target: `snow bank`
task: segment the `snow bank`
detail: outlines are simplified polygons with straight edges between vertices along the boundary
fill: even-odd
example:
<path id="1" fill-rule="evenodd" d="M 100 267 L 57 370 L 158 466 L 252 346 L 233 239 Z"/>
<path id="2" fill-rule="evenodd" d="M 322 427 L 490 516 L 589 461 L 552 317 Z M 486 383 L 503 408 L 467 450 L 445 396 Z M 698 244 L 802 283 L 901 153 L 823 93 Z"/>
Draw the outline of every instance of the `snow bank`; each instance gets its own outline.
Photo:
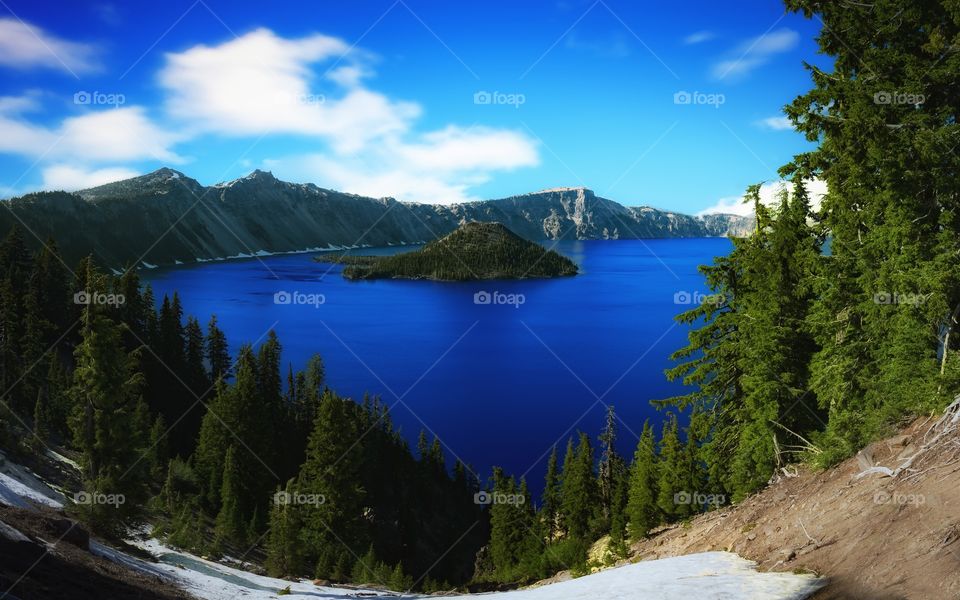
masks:
<path id="1" fill-rule="evenodd" d="M 0 452 L 0 503 L 19 508 L 30 508 L 35 504 L 45 505 L 54 508 L 63 508 L 63 496 L 57 492 L 37 477 L 28 469 L 6 460 L 5 456 Z"/>
<path id="2" fill-rule="evenodd" d="M 291 594 L 285 598 L 304 600 L 322 598 L 333 600 L 341 598 L 372 597 L 417 598 L 417 595 L 405 596 L 390 592 L 317 586 L 308 581 L 294 582 L 257 575 L 171 549 L 154 539 L 130 542 L 149 552 L 161 562 L 155 564 L 145 563 L 136 559 L 131 560 L 142 563 L 144 572 L 156 574 L 158 569 L 188 592 L 206 600 L 234 600 L 239 597 L 248 600 L 274 600 L 280 590 L 290 587 Z"/>
<path id="3" fill-rule="evenodd" d="M 783 573 L 758 573 L 754 562 L 726 552 L 709 552 L 641 562 L 579 578 L 532 589 L 495 594 L 497 600 L 584 600 L 600 598 L 612 600 L 684 600 L 692 598 L 699 600 L 802 600 L 824 585 L 823 581 L 812 576 Z"/>
<path id="4" fill-rule="evenodd" d="M 823 581 L 812 576 L 783 573 L 760 573 L 756 571 L 756 564 L 731 553 L 711 552 L 637 563 L 572 580 L 530 589 L 481 595 L 482 600 L 670 600 L 695 598 L 701 600 L 802 600 L 823 586 Z M 256 575 L 170 549 L 155 540 L 135 543 L 157 557 L 160 563 L 143 565 L 154 575 L 159 568 L 187 591 L 207 600 L 233 600 L 239 597 L 249 600 L 265 600 L 275 598 L 278 591 L 289 586 L 291 599 L 325 598 L 331 600 L 361 597 L 429 598 L 417 595 L 402 595 L 389 592 L 316 586 L 308 581 L 293 582 Z M 448 597 L 463 600 L 464 596 Z"/>

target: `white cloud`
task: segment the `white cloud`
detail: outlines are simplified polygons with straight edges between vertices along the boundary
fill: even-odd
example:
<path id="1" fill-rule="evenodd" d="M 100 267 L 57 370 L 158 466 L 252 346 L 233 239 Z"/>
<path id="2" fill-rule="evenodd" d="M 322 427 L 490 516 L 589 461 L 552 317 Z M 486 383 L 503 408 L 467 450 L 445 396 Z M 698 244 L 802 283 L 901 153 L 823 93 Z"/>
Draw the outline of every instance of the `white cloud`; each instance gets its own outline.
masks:
<path id="1" fill-rule="evenodd" d="M 41 159 L 80 161 L 84 163 L 110 161 L 157 160 L 167 162 L 179 162 L 183 161 L 169 148 L 178 140 L 176 135 L 156 125 L 147 117 L 143 108 L 132 106 L 97 111 L 65 119 L 58 127 L 53 129 L 0 114 L 0 153 L 10 153 Z"/>
<path id="2" fill-rule="evenodd" d="M 716 36 L 712 31 L 699 31 L 686 36 L 683 40 L 683 43 L 687 45 L 696 45 L 714 39 Z"/>
<path id="3" fill-rule="evenodd" d="M 781 130 L 793 130 L 793 125 L 787 116 L 775 116 L 762 119 L 756 123 L 763 128 L 780 131 Z"/>
<path id="4" fill-rule="evenodd" d="M 539 163 L 535 149 L 525 136 L 510 131 L 476 127 L 466 130 L 451 125 L 443 130 L 425 134 L 419 141 L 405 145 L 398 144 L 390 150 L 396 153 L 400 160 L 410 166 L 422 171 L 438 171 L 446 173 L 462 172 L 480 169 L 508 169 L 520 166 L 533 166 Z"/>
<path id="5" fill-rule="evenodd" d="M 65 164 L 56 164 L 43 169 L 43 181 L 42 188 L 46 190 L 53 190 L 74 191 L 88 188 L 120 180 L 139 176 L 139 172 L 121 167 L 117 167 L 88 170 L 84 168 Z"/>
<path id="6" fill-rule="evenodd" d="M 734 214 L 744 216 L 753 215 L 753 202 L 745 202 L 746 194 L 739 196 L 730 196 L 721 198 L 712 206 L 697 213 L 698 215 L 713 214 Z M 766 206 L 776 206 L 779 202 L 779 195 L 785 187 L 792 190 L 792 182 L 780 181 L 765 183 L 760 187 L 760 200 Z M 818 211 L 822 200 L 827 191 L 826 182 L 818 179 L 814 179 L 806 182 L 805 186 L 810 200 L 811 208 Z"/>
<path id="7" fill-rule="evenodd" d="M 469 188 L 489 180 L 491 172 L 538 165 L 539 158 L 534 144 L 524 135 L 516 132 L 483 128 L 463 129 L 451 126 L 443 130 L 424 134 L 409 144 L 396 139 L 383 140 L 382 145 L 359 156 L 340 157 L 318 154 L 271 161 L 270 166 L 276 173 L 291 179 L 317 178 L 326 186 L 353 193 L 375 197 L 392 196 L 404 201 L 450 204 L 481 199 L 470 193 Z"/>
<path id="8" fill-rule="evenodd" d="M 535 143 L 527 136 L 513 131 L 480 127 L 465 129 L 452 125 L 437 130 L 417 132 L 413 126 L 422 111 L 418 104 L 395 100 L 368 87 L 365 82 L 374 75 L 368 63 L 373 59 L 339 39 L 318 34 L 298 39 L 283 39 L 267 29 L 260 29 L 218 46 L 197 46 L 179 54 L 169 54 L 160 76 L 161 85 L 171 93 L 166 106 L 172 117 L 186 123 L 194 130 L 230 135 L 296 135 L 322 144 L 328 151 L 313 151 L 266 163 L 281 178 L 315 182 L 323 186 L 371 196 L 394 196 L 401 200 L 451 203 L 475 199 L 469 188 L 488 180 L 492 172 L 539 164 Z"/>
<path id="9" fill-rule="evenodd" d="M 768 63 L 774 55 L 788 51 L 796 47 L 800 39 L 798 32 L 788 29 L 781 29 L 761 36 L 745 42 L 731 52 L 732 58 L 725 59 L 718 62 L 712 67 L 712 76 L 716 79 L 735 79 L 744 77 L 755 69 Z"/>
<path id="10" fill-rule="evenodd" d="M 65 71 L 75 75 L 99 70 L 100 66 L 97 57 L 97 49 L 92 45 L 65 40 L 57 37 L 41 29 L 14 18 L 0 18 L 0 66 L 4 66 L 19 69 L 47 68 Z"/>
<path id="11" fill-rule="evenodd" d="M 136 161 L 185 162 L 172 148 L 184 141 L 202 143 L 205 136 L 216 135 L 246 139 L 264 136 L 297 136 L 298 155 L 289 156 L 272 168 L 281 176 L 368 195 L 389 195 L 408 201 L 457 202 L 475 199 L 469 188 L 489 180 L 493 173 L 540 164 L 536 143 L 524 133 L 502 129 L 449 125 L 431 130 L 415 128 L 422 107 L 373 90 L 366 81 L 375 75 L 370 65 L 375 58 L 339 39 L 321 34 L 287 40 L 266 29 L 260 29 L 219 45 L 198 45 L 181 52 L 168 54 L 157 79 L 166 93 L 162 100 L 163 118 L 155 122 L 143 107 L 122 105 L 116 108 L 84 107 L 88 112 L 63 119 L 59 124 L 22 119 L 21 114 L 38 106 L 29 95 L 0 97 L 0 153 L 16 154 L 40 161 L 44 187 L 75 189 L 129 176 L 135 172 L 126 165 Z"/>
<path id="12" fill-rule="evenodd" d="M 28 94 L 20 96 L 0 96 L 0 115 L 18 115 L 27 112 L 34 111 L 41 108 L 37 98 L 37 94 Z"/>
<path id="13" fill-rule="evenodd" d="M 420 115 L 420 107 L 410 102 L 395 102 L 382 94 L 354 86 L 338 99 L 331 91 L 310 86 L 316 82 L 310 65 L 349 54 L 350 48 L 342 39 L 321 35 L 289 40 L 277 36 L 267 29 L 260 29 L 218 46 L 197 46 L 184 52 L 167 54 L 167 63 L 160 75 L 160 83 L 170 94 L 167 105 L 170 114 L 200 130 L 234 136 L 240 135 L 287 134 L 323 137 L 342 151 L 357 150 L 371 140 L 408 129 L 411 120 Z M 334 66 L 329 75 L 336 83 L 357 86 L 365 71 L 360 67 Z"/>
<path id="14" fill-rule="evenodd" d="M 363 78 L 371 76 L 372 72 L 364 66 L 356 64 L 333 67 L 326 73 L 327 78 L 343 87 L 348 88 L 357 87 Z"/>

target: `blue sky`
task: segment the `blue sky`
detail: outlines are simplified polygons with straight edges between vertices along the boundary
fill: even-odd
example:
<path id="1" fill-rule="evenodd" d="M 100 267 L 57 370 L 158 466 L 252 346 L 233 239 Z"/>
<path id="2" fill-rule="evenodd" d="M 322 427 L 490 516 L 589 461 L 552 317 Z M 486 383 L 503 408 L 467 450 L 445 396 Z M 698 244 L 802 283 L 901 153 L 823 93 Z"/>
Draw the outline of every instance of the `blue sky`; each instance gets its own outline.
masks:
<path id="1" fill-rule="evenodd" d="M 3 0 L 0 11 L 0 197 L 37 189 L 74 189 L 171 166 L 207 184 L 237 178 L 256 168 L 270 169 L 280 178 L 370 195 L 441 203 L 511 195 L 550 187 L 583 185 L 627 205 L 647 204 L 692 213 L 732 202 L 748 184 L 775 179 L 775 169 L 810 144 L 782 123 L 781 107 L 810 85 L 802 61 L 824 65 L 813 40 L 819 24 L 785 12 L 777 0 L 749 0 L 740 3 L 595 0 L 457 2 L 417 0 L 358 0 L 351 2 L 87 2 Z"/>

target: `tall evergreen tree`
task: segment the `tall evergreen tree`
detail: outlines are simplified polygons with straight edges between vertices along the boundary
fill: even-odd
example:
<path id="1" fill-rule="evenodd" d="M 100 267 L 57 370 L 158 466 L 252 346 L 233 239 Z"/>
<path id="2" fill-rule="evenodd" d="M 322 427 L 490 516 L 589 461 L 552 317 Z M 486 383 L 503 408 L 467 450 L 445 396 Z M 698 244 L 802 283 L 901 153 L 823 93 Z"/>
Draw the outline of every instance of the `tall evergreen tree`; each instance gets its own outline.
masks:
<path id="1" fill-rule="evenodd" d="M 216 518 L 216 538 L 221 542 L 233 543 L 239 547 L 247 544 L 249 531 L 244 516 L 243 504 L 249 504 L 250 499 L 244 497 L 247 492 L 244 488 L 243 477 L 234 444 L 227 447 L 224 459 L 220 495 L 221 506 Z"/>
<path id="2" fill-rule="evenodd" d="M 820 226 L 830 233 L 830 254 L 818 272 L 810 324 L 819 347 L 811 363 L 811 389 L 829 417 L 826 432 L 814 440 L 822 450 L 819 459 L 831 463 L 855 452 L 903 415 L 939 408 L 958 390 L 942 360 L 951 353 L 944 342 L 960 306 L 960 275 L 954 267 L 960 247 L 960 222 L 956 173 L 960 160 L 953 150 L 956 134 L 957 59 L 954 43 L 960 33 L 956 7 L 949 2 L 904 3 L 888 0 L 848 8 L 817 0 L 786 0 L 787 8 L 824 23 L 817 39 L 821 52 L 834 58 L 830 72 L 809 65 L 813 86 L 785 108 L 795 127 L 819 145 L 782 168 L 784 174 L 808 173 L 825 181 L 829 191 L 817 216 Z"/>
<path id="3" fill-rule="evenodd" d="M 296 575 L 302 572 L 304 568 L 301 544 L 299 537 L 301 526 L 301 507 L 289 501 L 296 492 L 293 480 L 289 480 L 283 489 L 278 487 L 271 508 L 269 520 L 269 533 L 267 541 L 267 553 L 266 566 L 268 571 L 272 576 L 281 577 Z"/>
<path id="4" fill-rule="evenodd" d="M 96 303 L 90 303 L 84 306 L 81 343 L 76 349 L 73 394 L 75 408 L 72 423 L 75 443 L 82 453 L 81 466 L 88 502 L 81 507 L 83 516 L 93 528 L 115 533 L 137 515 L 146 496 L 145 482 L 147 465 L 138 459 L 147 443 L 146 409 L 139 395 L 143 376 L 136 371 L 137 357 L 126 353 L 122 345 L 120 329 L 105 312 L 110 309 Z M 89 263 L 86 280 L 97 289 L 106 289 L 103 276 Z M 122 497 L 122 502 L 108 502 L 109 497 L 118 500 Z"/>
<path id="5" fill-rule="evenodd" d="M 627 511 L 629 536 L 631 540 L 637 541 L 645 537 L 648 533 L 659 521 L 658 493 L 657 488 L 658 472 L 657 457 L 653 429 L 648 420 L 644 425 L 630 469 Z"/>
<path id="6" fill-rule="evenodd" d="M 596 487 L 593 450 L 588 436 L 584 433 L 580 433 L 579 440 L 571 461 L 565 461 L 562 477 L 562 490 L 563 494 L 562 505 L 563 521 L 569 536 L 586 541 L 591 535 L 591 522 L 597 511 L 598 494 Z"/>
<path id="7" fill-rule="evenodd" d="M 222 378 L 228 377 L 231 369 L 231 361 L 226 337 L 222 330 L 219 328 L 216 316 L 212 315 L 209 321 L 207 330 L 206 347 L 206 356 L 209 367 L 209 376 L 212 381 Z"/>
<path id="8" fill-rule="evenodd" d="M 540 513 L 546 524 L 546 536 L 548 540 L 552 540 L 557 532 L 559 524 L 559 514 L 561 509 L 562 493 L 556 445 L 551 451 L 548 461 L 543 496 L 542 507 Z"/>
<path id="9" fill-rule="evenodd" d="M 357 554 L 368 545 L 369 533 L 364 525 L 363 508 L 366 493 L 361 484 L 362 451 L 354 442 L 361 433 L 353 403 L 338 397 L 327 390 L 322 398 L 308 445 L 306 462 L 302 466 L 297 484 L 301 493 L 324 497 L 324 502 L 305 511 L 301 536 L 309 556 L 319 557 L 327 554 L 329 564 L 335 564 L 351 551 Z M 343 547 L 344 543 L 349 544 L 349 549 Z"/>
<path id="10" fill-rule="evenodd" d="M 679 439 L 677 419 L 672 413 L 664 425 L 660 441 L 657 465 L 657 505 L 661 513 L 668 518 L 683 518 L 689 515 L 691 511 L 690 503 L 683 501 L 685 497 L 691 496 L 694 491 L 688 488 L 687 473 L 684 468 L 683 448 Z"/>

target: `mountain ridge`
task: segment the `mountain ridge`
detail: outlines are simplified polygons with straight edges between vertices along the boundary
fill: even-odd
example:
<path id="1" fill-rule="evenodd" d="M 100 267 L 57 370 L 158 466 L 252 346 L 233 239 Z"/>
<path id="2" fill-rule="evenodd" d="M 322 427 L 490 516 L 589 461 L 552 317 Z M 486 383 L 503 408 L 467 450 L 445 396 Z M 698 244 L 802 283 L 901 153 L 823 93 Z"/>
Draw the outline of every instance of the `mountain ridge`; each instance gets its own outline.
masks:
<path id="1" fill-rule="evenodd" d="M 178 170 L 165 167 L 144 175 L 74 192 L 37 192 L 6 200 L 8 210 L 0 212 L 0 227 L 4 232 L 17 224 L 35 234 L 26 236 L 35 245 L 49 237 L 57 240 L 64 258 L 71 264 L 90 253 L 105 266 L 119 268 L 136 263 L 146 266 L 177 264 L 255 255 L 359 247 L 424 243 L 450 233 L 465 221 L 498 222 L 529 241 L 740 236 L 749 234 L 753 219 L 732 215 L 694 216 L 647 207 L 629 207 L 599 196 L 587 187 L 554 188 L 501 198 L 449 205 L 402 202 L 390 197 L 373 198 L 322 188 L 312 183 L 293 183 L 280 180 L 268 171 L 256 170 L 241 178 L 206 187 Z"/>

